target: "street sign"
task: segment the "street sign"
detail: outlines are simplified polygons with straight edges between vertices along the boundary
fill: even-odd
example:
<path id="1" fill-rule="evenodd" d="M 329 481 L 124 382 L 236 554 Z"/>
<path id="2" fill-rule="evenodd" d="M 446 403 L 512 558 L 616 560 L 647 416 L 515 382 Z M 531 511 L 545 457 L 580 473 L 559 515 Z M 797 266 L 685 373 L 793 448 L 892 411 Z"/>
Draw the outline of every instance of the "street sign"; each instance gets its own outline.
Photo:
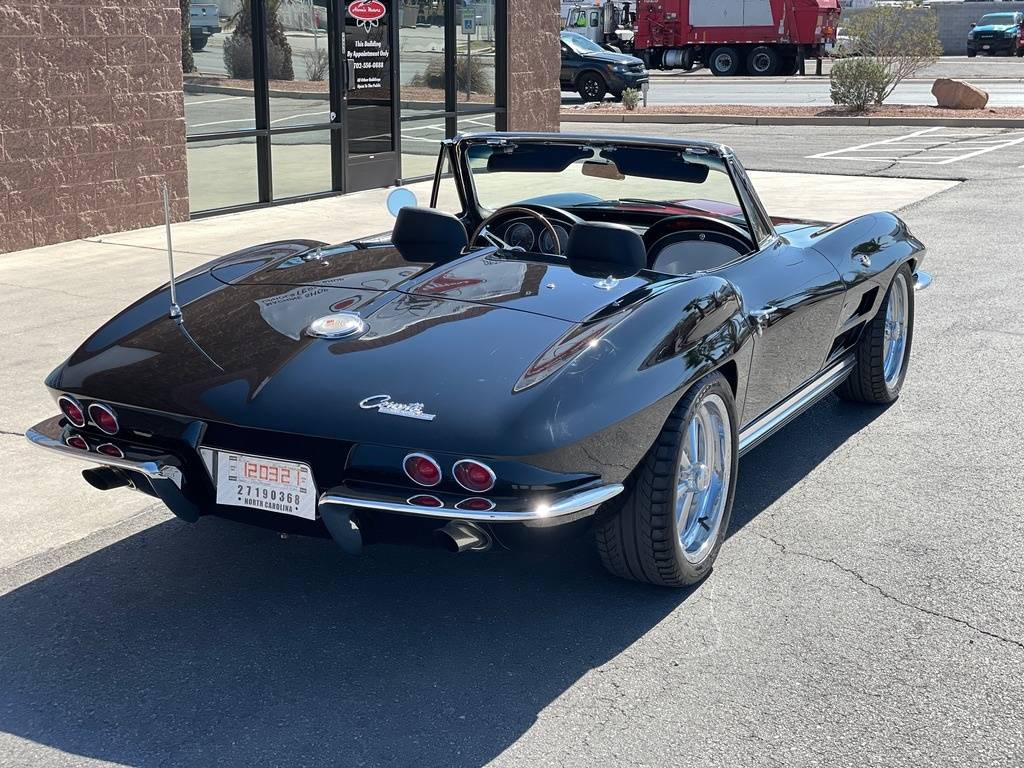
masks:
<path id="1" fill-rule="evenodd" d="M 462 30 L 465 35 L 469 36 L 475 34 L 475 17 L 470 15 L 471 16 L 464 16 L 462 20 Z"/>

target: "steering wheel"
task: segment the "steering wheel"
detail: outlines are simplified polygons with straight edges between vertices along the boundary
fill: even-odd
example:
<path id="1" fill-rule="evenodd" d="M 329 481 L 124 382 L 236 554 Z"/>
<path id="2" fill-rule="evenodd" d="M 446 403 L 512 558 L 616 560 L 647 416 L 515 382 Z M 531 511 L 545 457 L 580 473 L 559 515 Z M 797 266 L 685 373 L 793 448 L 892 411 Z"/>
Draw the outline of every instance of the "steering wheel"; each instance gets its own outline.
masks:
<path id="1" fill-rule="evenodd" d="M 531 217 L 540 222 L 552 237 L 552 243 L 561 244 L 555 229 L 547 217 L 535 210 L 521 206 L 507 206 L 496 211 L 482 221 L 475 231 L 470 239 L 471 245 L 475 245 L 486 233 L 490 235 L 489 229 L 498 220 L 511 215 Z"/>

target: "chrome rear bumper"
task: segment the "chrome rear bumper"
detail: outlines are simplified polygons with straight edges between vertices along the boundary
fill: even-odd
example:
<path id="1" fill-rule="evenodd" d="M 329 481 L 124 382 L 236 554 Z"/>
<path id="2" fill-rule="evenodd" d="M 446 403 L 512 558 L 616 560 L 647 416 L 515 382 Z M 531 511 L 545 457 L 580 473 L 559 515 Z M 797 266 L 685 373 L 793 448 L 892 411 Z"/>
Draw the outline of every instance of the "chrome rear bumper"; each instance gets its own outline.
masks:
<path id="1" fill-rule="evenodd" d="M 621 493 L 625 487 L 620 484 L 610 484 L 553 497 L 545 502 L 498 505 L 493 509 L 485 511 L 463 509 L 443 504 L 439 506 L 422 506 L 405 501 L 381 499 L 377 496 L 342 487 L 333 489 L 323 494 L 319 501 L 319 505 L 336 505 L 350 508 L 371 510 L 436 519 L 497 523 L 524 523 L 538 525 L 557 525 L 593 512 L 598 506 Z M 418 495 L 429 497 L 430 493 L 411 495 L 410 500 Z"/>

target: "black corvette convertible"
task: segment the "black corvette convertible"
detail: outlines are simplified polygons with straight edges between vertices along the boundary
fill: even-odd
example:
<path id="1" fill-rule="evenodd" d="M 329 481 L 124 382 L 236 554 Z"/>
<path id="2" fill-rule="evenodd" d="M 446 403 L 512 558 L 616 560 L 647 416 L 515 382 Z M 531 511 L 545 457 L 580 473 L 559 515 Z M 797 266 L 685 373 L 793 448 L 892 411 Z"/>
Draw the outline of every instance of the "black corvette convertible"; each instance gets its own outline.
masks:
<path id="1" fill-rule="evenodd" d="M 217 259 L 134 303 L 99 329 L 45 380 L 62 413 L 27 431 L 33 444 L 95 465 L 82 473 L 99 490 L 128 486 L 159 498 L 184 521 L 215 515 L 287 532 L 331 536 L 348 552 L 377 541 L 437 540 L 455 551 L 556 544 L 583 530 L 592 533 L 604 564 L 615 575 L 665 585 L 692 584 L 708 574 L 726 534 L 735 490 L 739 457 L 835 388 L 847 400 L 886 405 L 899 397 L 911 349 L 915 292 L 931 280 L 920 268 L 925 248 L 892 213 L 876 213 L 835 225 L 770 217 L 730 148 L 696 141 L 501 133 L 460 137 L 442 144 L 430 207 L 400 207 L 392 234 L 335 245 L 307 240 L 272 242 Z"/>

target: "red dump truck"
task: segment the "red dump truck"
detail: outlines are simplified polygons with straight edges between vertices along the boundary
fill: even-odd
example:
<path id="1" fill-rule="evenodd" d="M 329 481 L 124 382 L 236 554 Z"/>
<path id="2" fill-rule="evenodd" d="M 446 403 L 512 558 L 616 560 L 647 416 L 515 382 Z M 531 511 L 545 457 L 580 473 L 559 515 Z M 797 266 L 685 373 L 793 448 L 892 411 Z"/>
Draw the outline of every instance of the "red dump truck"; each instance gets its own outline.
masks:
<path id="1" fill-rule="evenodd" d="M 565 19 L 566 29 L 585 34 L 597 42 L 643 58 L 649 69 L 688 69 L 704 64 L 718 76 L 794 74 L 804 59 L 823 57 L 835 42 L 840 15 L 839 0 L 638 0 L 632 2 L 598 1 L 573 6 Z"/>

